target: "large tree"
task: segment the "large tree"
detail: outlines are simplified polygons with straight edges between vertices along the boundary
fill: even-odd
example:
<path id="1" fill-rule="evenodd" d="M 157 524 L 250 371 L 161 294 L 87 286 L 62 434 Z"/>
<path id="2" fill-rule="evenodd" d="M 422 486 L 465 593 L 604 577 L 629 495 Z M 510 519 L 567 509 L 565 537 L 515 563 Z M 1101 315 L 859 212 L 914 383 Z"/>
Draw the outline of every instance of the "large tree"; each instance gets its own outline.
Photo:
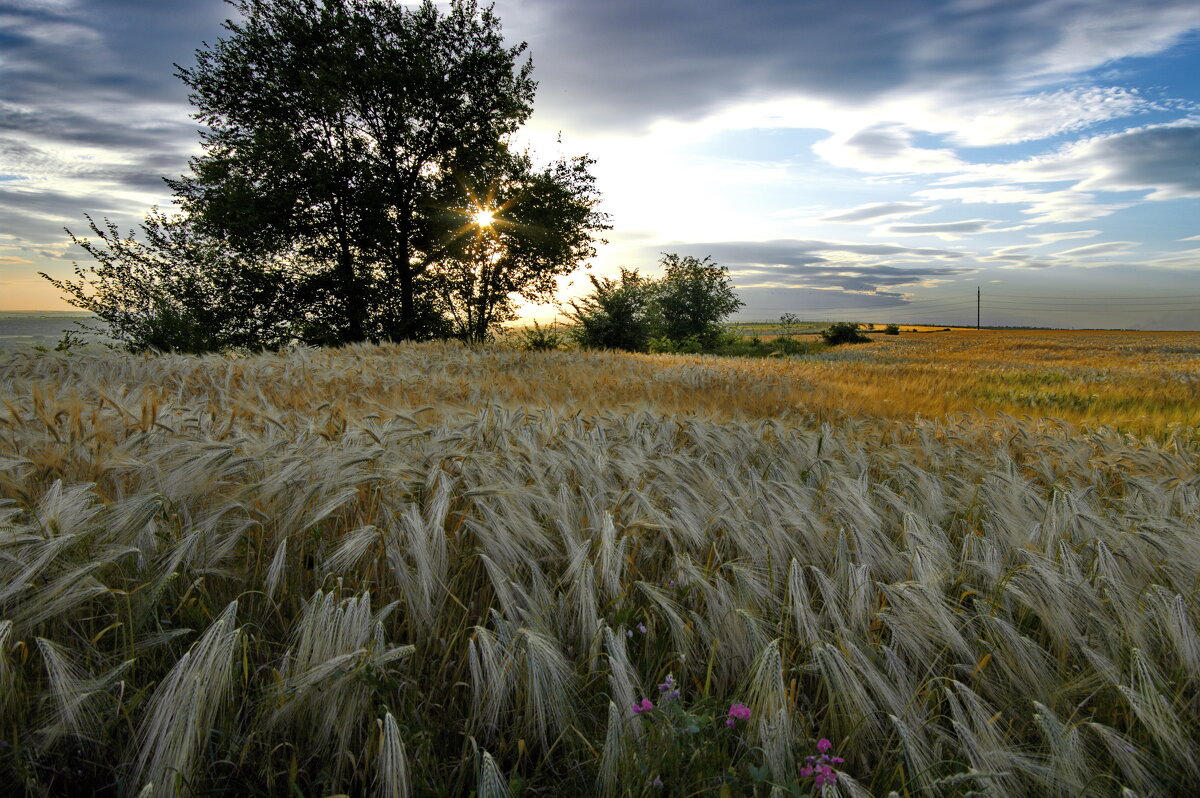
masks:
<path id="1" fill-rule="evenodd" d="M 225 23 L 230 34 L 198 51 L 195 67 L 178 69 L 206 131 L 202 135 L 204 154 L 192 160 L 192 175 L 171 182 L 182 204 L 202 229 L 244 252 L 275 256 L 289 253 L 310 265 L 295 293 L 324 310 L 324 330 L 310 330 L 310 338 L 331 342 L 424 336 L 436 332 L 433 287 L 449 285 L 447 274 L 431 270 L 472 261 L 448 227 L 447 214 L 470 205 L 471 180 L 450 180 L 459 174 L 475 179 L 487 164 L 504 163 L 502 184 L 518 197 L 501 215 L 516 218 L 522 205 L 586 206 L 586 213 L 523 228 L 514 226 L 500 254 L 509 272 L 531 270 L 528 280 L 504 283 L 512 293 L 547 284 L 543 273 L 572 268 L 591 253 L 591 234 L 602 228 L 590 182 L 562 165 L 540 174 L 508 153 L 507 139 L 531 114 L 534 89 L 529 60 L 520 61 L 525 45 L 505 46 L 497 17 L 471 0 L 453 0 L 444 13 L 428 0 L 414 9 L 390 0 L 230 0 L 241 19 Z M 517 254 L 541 247 L 536 257 Z M 552 246 L 546 230 L 560 239 Z"/>

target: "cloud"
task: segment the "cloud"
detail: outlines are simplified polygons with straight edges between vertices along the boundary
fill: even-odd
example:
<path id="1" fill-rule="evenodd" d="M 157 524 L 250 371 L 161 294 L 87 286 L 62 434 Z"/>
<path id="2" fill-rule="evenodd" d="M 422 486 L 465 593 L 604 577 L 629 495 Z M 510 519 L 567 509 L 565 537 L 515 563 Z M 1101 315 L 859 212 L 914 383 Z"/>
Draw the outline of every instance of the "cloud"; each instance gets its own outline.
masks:
<path id="1" fill-rule="evenodd" d="M 1123 241 L 1115 241 L 1088 245 L 1054 253 L 1055 258 L 1087 258 L 1119 254 L 1123 254 L 1133 248 L 1139 246 L 1141 242 Z"/>
<path id="2" fill-rule="evenodd" d="M 1051 153 L 1015 162 L 972 166 L 955 175 L 942 178 L 938 182 L 949 184 L 965 182 L 1024 183 L 1073 183 L 1069 190 L 1081 198 L 1090 198 L 1089 191 L 1138 191 L 1149 192 L 1145 199 L 1158 200 L 1200 197 L 1200 169 L 1195 168 L 1200 159 L 1200 118 L 1189 118 L 1171 123 L 1139 127 L 1115 133 L 1091 137 L 1066 145 Z M 1002 190 L 994 186 L 959 190 L 966 194 Z M 947 194 L 933 189 L 920 195 L 930 199 L 945 198 Z"/>
<path id="3" fill-rule="evenodd" d="M 805 239 L 780 239 L 765 241 L 741 241 L 669 244 L 655 249 L 702 257 L 708 255 L 729 268 L 738 289 L 768 286 L 791 286 L 875 293 L 902 286 L 928 285 L 976 270 L 970 266 L 930 265 L 930 261 L 956 261 L 963 257 L 962 253 L 934 248 Z"/>
<path id="4" fill-rule="evenodd" d="M 1102 230 L 1080 230 L 1078 231 L 1066 231 L 1036 234 L 1032 236 L 1044 244 L 1064 240 L 1093 237 L 1102 233 Z"/>
<path id="5" fill-rule="evenodd" d="M 864 172 L 899 174 L 924 174 L 944 172 L 960 172 L 967 166 L 951 150 L 924 148 L 912 145 L 912 132 L 895 123 L 880 123 L 861 129 L 837 134 L 814 145 L 813 152 L 831 164 Z"/>
<path id="6" fill-rule="evenodd" d="M 941 187 L 917 191 L 914 196 L 933 201 L 959 201 L 965 204 L 1009 204 L 1026 206 L 1019 211 L 1033 224 L 1046 224 L 1079 223 L 1107 216 L 1131 205 L 1127 202 L 1097 202 L 1095 195 L 1070 189 L 1054 190 L 1044 190 L 1012 185 L 980 185 L 948 188 Z M 955 182 L 961 180 L 975 179 L 970 173 L 942 179 L 938 182 Z"/>
<path id="7" fill-rule="evenodd" d="M 988 99 L 983 102 L 968 103 L 967 107 L 929 114 L 934 121 L 929 127 L 932 131 L 946 134 L 954 144 L 977 147 L 1034 141 L 1083 129 L 1095 124 L 1149 110 L 1156 107 L 1135 91 L 1120 87 L 1097 87 L 1064 89 L 1030 94 Z M 970 116 L 971 124 L 963 124 L 964 116 Z"/>
<path id="8" fill-rule="evenodd" d="M 1161 200 L 1200 196 L 1200 119 L 1190 123 L 1147 127 L 1115 135 L 1089 139 L 1072 153 L 1073 158 L 1090 169 L 1091 175 L 1079 184 L 1079 188 L 1115 191 L 1130 190 L 1151 191 L 1146 199 Z"/>
<path id="9" fill-rule="evenodd" d="M 559 127 L 565 122 L 599 128 L 643 129 L 656 119 L 696 120 L 734 103 L 802 96 L 853 106 L 881 102 L 900 94 L 918 93 L 962 100 L 996 95 L 996 87 L 1018 85 L 1028 92 L 1125 57 L 1162 52 L 1200 25 L 1192 0 L 1148 0 L 1134 4 L 1121 0 L 1012 0 L 966 3 L 961 0 L 864 0 L 850 4 L 834 0 L 747 0 L 737 3 L 695 3 L 691 0 L 658 0 L 652 6 L 638 0 L 613 0 L 582 4 L 572 0 L 502 0 L 497 8 L 510 36 L 530 40 L 542 87 L 541 107 Z M 1045 118 L 1038 129 L 1070 129 L 1073 124 L 1058 108 L 1094 106 L 1097 114 L 1113 113 L 1082 90 L 1072 90 L 1023 109 L 996 108 L 992 116 L 999 129 L 1006 117 Z M 1008 123 L 1010 137 L 1035 136 L 1021 120 Z M 1098 98 L 1125 104 L 1122 113 L 1137 103 L 1133 98 L 1113 94 Z"/>
<path id="10" fill-rule="evenodd" d="M 935 210 L 937 206 L 930 206 L 923 203 L 911 202 L 882 202 L 860 205 L 852 208 L 834 212 L 820 218 L 823 222 L 858 223 L 890 217 L 903 217 L 925 213 Z"/>
<path id="11" fill-rule="evenodd" d="M 1168 253 L 1156 258 L 1146 260 L 1144 265 L 1166 269 L 1184 269 L 1192 271 L 1200 267 L 1200 248 L 1184 250 Z M 1200 237 L 1194 237 L 1190 240 L 1200 240 Z"/>
<path id="12" fill-rule="evenodd" d="M 951 222 L 908 224 L 893 224 L 884 228 L 884 232 L 893 234 L 906 235 L 935 235 L 945 239 L 956 239 L 965 235 L 993 232 L 992 226 L 998 223 L 994 220 L 982 219 L 974 219 Z"/>

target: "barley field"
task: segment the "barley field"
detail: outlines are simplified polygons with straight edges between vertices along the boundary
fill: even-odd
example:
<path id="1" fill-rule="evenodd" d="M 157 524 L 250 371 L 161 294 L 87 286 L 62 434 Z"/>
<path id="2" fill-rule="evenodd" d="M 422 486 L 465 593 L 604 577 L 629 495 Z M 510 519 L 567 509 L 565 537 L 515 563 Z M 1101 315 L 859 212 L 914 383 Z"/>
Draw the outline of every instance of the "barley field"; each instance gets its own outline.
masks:
<path id="1" fill-rule="evenodd" d="M 752 360 L 467 348 L 446 344 L 367 346 L 232 358 L 14 351 L 0 354 L 0 783 L 15 795 L 210 796 L 902 796 L 1185 796 L 1200 793 L 1200 408 L 1200 333 L 955 332 L 908 335 L 806 357 Z"/>

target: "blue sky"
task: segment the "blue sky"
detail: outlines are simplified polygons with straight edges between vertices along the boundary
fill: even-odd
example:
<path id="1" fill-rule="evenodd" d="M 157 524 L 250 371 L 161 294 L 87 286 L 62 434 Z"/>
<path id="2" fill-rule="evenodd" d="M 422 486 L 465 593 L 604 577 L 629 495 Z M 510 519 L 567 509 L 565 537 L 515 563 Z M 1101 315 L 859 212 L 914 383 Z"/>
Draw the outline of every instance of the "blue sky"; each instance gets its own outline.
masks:
<path id="1" fill-rule="evenodd" d="M 910 322 L 974 321 L 975 288 L 983 289 L 984 323 L 1200 329 L 1200 6 L 1193 0 L 826 0 L 658 1 L 497 0 L 507 36 L 528 42 L 539 86 L 535 115 L 520 138 L 544 157 L 590 153 L 614 228 L 592 271 L 606 275 L 625 265 L 653 274 L 659 252 L 709 255 L 730 268 L 750 318 L 770 319 L 788 311 L 811 317 Z M 67 274 L 77 257 L 61 228 L 84 229 L 84 212 L 130 226 L 152 205 L 170 203 L 160 176 L 180 174 L 199 145 L 182 84 L 173 75 L 172 61 L 188 65 L 201 41 L 216 39 L 229 7 L 217 0 L 149 4 L 130 0 L 0 0 L 0 309 L 60 308 L 58 297 L 35 273 Z M 579 274 L 563 283 L 564 298 L 588 284 Z M 528 310 L 549 317 L 553 307 Z"/>

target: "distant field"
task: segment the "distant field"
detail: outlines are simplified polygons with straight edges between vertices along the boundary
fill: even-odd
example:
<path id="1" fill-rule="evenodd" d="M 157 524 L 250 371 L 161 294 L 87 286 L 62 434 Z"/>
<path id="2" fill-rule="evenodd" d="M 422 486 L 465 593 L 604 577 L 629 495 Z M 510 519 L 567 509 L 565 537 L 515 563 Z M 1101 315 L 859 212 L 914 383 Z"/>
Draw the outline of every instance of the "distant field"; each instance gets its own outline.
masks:
<path id="1" fill-rule="evenodd" d="M 78 330 L 77 323 L 91 321 L 94 317 L 88 312 L 18 312 L 0 311 L 0 349 L 14 347 L 33 346 L 54 347 L 62 338 L 65 330 Z"/>
<path id="2" fill-rule="evenodd" d="M 135 356 L 112 352 L 0 351 L 0 783 L 27 795 L 264 796 L 814 796 L 807 760 L 829 744 L 835 796 L 1180 796 L 1200 794 L 1200 445 L 1197 435 L 1200 333 L 955 332 L 902 335 L 804 357 L 757 359 L 472 349 L 450 344 L 367 346 L 244 357 Z"/>

